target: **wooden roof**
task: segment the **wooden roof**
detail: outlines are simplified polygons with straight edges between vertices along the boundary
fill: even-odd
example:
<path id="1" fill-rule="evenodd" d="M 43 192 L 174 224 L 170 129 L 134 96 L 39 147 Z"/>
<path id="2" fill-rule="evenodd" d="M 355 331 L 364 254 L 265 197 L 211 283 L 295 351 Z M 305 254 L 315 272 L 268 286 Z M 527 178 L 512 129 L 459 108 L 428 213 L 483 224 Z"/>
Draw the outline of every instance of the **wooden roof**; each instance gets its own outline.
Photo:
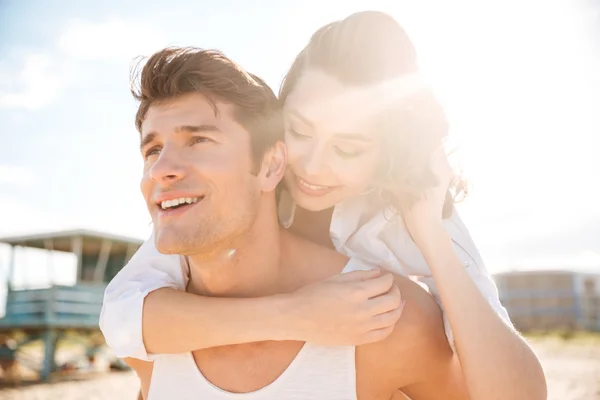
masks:
<path id="1" fill-rule="evenodd" d="M 112 242 L 111 250 L 111 254 L 120 253 L 127 253 L 129 248 L 133 247 L 137 248 L 144 242 L 140 239 L 83 229 L 74 230 L 40 233 L 10 237 L 0 237 L 0 243 L 5 243 L 14 246 L 19 246 L 42 249 L 48 249 L 47 243 L 52 242 L 52 249 L 58 251 L 73 252 L 73 239 L 82 238 L 82 254 L 92 254 L 97 255 L 100 250 L 103 241 L 108 240 Z"/>

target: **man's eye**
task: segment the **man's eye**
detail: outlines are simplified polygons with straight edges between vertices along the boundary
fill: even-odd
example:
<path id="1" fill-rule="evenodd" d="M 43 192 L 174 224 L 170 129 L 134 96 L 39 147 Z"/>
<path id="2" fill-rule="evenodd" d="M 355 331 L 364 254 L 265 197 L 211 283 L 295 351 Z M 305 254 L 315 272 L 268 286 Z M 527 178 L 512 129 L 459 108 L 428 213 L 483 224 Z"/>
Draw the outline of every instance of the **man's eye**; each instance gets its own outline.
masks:
<path id="1" fill-rule="evenodd" d="M 194 144 L 203 143 L 212 142 L 213 140 L 207 137 L 203 136 L 195 136 L 191 139 L 191 143 L 192 145 Z"/>
<path id="2" fill-rule="evenodd" d="M 145 158 L 147 158 L 151 156 L 159 154 L 160 150 L 158 147 L 154 147 L 149 149 L 144 153 Z"/>

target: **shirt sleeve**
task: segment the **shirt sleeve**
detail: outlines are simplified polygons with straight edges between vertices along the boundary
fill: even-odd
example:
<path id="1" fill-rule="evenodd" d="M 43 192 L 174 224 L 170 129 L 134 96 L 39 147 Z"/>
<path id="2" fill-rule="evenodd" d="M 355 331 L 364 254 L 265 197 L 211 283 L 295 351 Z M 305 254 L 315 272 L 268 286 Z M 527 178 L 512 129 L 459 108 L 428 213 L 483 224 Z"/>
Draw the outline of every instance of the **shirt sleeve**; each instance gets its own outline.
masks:
<path id="1" fill-rule="evenodd" d="M 183 262 L 179 255 L 166 255 L 159 253 L 155 247 L 152 235 L 138 250 L 127 264 L 111 281 L 105 290 L 99 325 L 108 345 L 114 351 L 116 356 L 122 358 L 129 357 L 151 362 L 152 358 L 147 352 L 143 343 L 142 328 L 142 314 L 145 297 L 151 292 L 160 288 L 171 288 L 184 291 L 187 284 L 189 273 L 187 263 Z"/>
<path id="2" fill-rule="evenodd" d="M 498 289 L 492 277 L 485 266 L 483 260 L 470 235 L 455 209 L 452 217 L 446 223 L 446 227 L 451 237 L 455 252 L 463 264 L 474 283 L 497 314 L 511 327 L 513 326 L 507 311 L 500 301 Z M 429 276 L 421 276 L 416 279 L 427 286 L 442 310 L 446 335 L 451 346 L 454 350 L 454 339 L 452 331 L 435 283 L 433 277 Z"/>

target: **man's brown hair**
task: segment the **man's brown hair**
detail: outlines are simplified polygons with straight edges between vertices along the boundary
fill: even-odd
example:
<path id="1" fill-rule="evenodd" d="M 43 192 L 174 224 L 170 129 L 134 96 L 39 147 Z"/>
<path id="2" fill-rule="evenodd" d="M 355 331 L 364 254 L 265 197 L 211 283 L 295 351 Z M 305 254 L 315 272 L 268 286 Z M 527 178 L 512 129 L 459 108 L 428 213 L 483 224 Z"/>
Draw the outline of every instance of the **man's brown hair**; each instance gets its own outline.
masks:
<path id="1" fill-rule="evenodd" d="M 141 126 L 150 107 L 160 102 L 191 93 L 199 93 L 206 97 L 217 113 L 216 101 L 232 104 L 235 108 L 234 117 L 251 135 L 252 154 L 255 164 L 261 163 L 263 153 L 283 137 L 283 128 L 279 103 L 274 93 L 264 81 L 254 75 L 248 73 L 218 50 L 207 50 L 191 47 L 170 47 L 157 52 L 148 59 L 140 70 L 140 62 L 133 69 L 131 78 L 131 91 L 135 99 L 140 102 L 136 117 L 136 127 L 141 133 Z"/>

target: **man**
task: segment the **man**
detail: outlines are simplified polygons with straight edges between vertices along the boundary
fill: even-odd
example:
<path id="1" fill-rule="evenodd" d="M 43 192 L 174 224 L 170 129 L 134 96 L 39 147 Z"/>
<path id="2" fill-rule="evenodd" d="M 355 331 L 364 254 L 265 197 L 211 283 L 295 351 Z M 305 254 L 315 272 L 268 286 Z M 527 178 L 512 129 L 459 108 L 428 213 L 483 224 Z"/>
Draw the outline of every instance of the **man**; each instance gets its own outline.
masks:
<path id="1" fill-rule="evenodd" d="M 267 86 L 218 52 L 192 49 L 165 49 L 152 56 L 144 66 L 136 98 L 141 101 L 135 122 L 140 133 L 144 170 L 141 188 L 153 221 L 156 246 L 160 253 L 185 255 L 190 269 L 189 292 L 206 296 L 251 297 L 290 292 L 306 285 L 352 269 L 366 269 L 370 266 L 295 236 L 281 228 L 277 219 L 275 190 L 285 171 L 286 151 L 280 139 L 282 129 L 276 97 Z M 413 399 L 468 399 L 461 373 L 447 342 L 439 309 L 432 298 L 422 289 L 407 279 L 397 276 L 396 281 L 408 305 L 395 330 L 384 340 L 370 345 L 330 347 L 292 341 L 276 341 L 217 347 L 183 354 L 155 355 L 153 363 L 132 359 L 126 360 L 140 377 L 143 396 L 147 399 L 228 399 L 235 395 L 255 399 L 389 399 L 400 389 Z"/>

